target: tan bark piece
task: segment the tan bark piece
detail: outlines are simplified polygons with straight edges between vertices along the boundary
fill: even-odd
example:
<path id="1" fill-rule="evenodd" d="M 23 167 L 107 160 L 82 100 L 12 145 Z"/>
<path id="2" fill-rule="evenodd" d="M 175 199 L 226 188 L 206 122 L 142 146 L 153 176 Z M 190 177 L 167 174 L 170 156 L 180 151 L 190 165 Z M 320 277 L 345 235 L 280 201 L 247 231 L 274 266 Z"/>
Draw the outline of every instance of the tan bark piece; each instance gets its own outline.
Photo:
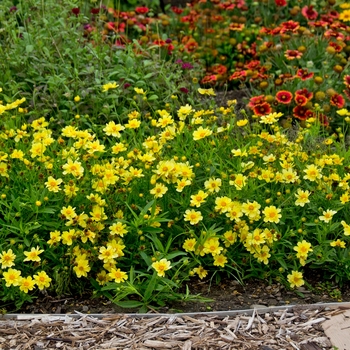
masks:
<path id="1" fill-rule="evenodd" d="M 344 310 L 341 314 L 337 314 L 333 315 L 329 319 L 322 323 L 322 327 L 326 335 L 330 340 L 333 346 L 337 347 L 340 350 L 350 350 L 350 310 Z"/>

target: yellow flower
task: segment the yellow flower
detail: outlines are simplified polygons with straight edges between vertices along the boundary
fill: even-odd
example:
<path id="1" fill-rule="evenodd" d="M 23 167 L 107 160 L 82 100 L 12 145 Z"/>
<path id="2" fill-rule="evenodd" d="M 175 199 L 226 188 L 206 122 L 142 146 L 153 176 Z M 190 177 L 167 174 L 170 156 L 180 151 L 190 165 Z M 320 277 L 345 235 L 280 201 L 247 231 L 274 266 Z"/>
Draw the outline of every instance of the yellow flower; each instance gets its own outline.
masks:
<path id="1" fill-rule="evenodd" d="M 292 288 L 296 287 L 300 287 L 300 286 L 304 285 L 303 275 L 301 272 L 295 271 L 293 270 L 291 274 L 287 275 L 288 282 L 290 283 L 290 287 Z"/>
<path id="2" fill-rule="evenodd" d="M 107 247 L 100 247 L 99 251 L 100 253 L 98 257 L 101 261 L 102 259 L 104 263 L 108 263 L 109 261 L 113 260 L 119 256 L 114 247 L 110 245 L 107 245 Z"/>
<path id="3" fill-rule="evenodd" d="M 104 270 L 103 270 L 97 274 L 96 279 L 99 285 L 103 286 L 104 285 L 111 280 L 111 278 L 108 273 Z"/>
<path id="4" fill-rule="evenodd" d="M 197 267 L 199 268 L 194 268 L 193 271 L 194 273 L 198 273 L 196 274 L 198 275 L 200 279 L 202 279 L 206 277 L 208 273 L 207 269 L 206 271 L 202 266 Z"/>
<path id="5" fill-rule="evenodd" d="M 315 181 L 322 178 L 322 175 L 319 168 L 313 164 L 309 164 L 305 170 L 304 168 L 304 172 L 306 173 L 303 178 L 308 180 L 311 181 Z"/>
<path id="6" fill-rule="evenodd" d="M 233 230 L 228 230 L 230 231 L 226 231 L 223 236 L 224 236 L 225 240 L 225 247 L 228 247 L 236 242 L 237 238 L 237 233 L 232 231 Z"/>
<path id="7" fill-rule="evenodd" d="M 50 240 L 47 241 L 47 242 L 50 246 L 55 245 L 56 245 L 60 242 L 61 238 L 60 233 L 59 231 L 54 231 L 50 232 Z"/>
<path id="8" fill-rule="evenodd" d="M 219 178 L 210 178 L 209 180 L 205 181 L 204 185 L 206 190 L 210 192 L 211 193 L 215 192 L 219 192 L 222 184 L 222 180 Z"/>
<path id="9" fill-rule="evenodd" d="M 71 206 L 67 206 L 69 207 L 63 207 L 60 212 L 64 217 L 66 220 L 70 220 L 76 217 L 77 215 L 74 208 Z"/>
<path id="10" fill-rule="evenodd" d="M 134 90 L 137 94 L 144 95 L 146 94 L 144 90 L 141 88 L 139 88 L 135 87 Z"/>
<path id="11" fill-rule="evenodd" d="M 24 251 L 24 255 L 27 257 L 23 260 L 24 262 L 29 261 L 40 262 L 41 260 L 42 259 L 38 256 L 45 250 L 39 250 L 41 249 L 37 246 L 36 248 L 32 247 L 31 250 L 32 251 Z"/>
<path id="12" fill-rule="evenodd" d="M 29 290 L 33 290 L 36 283 L 32 278 L 33 277 L 29 276 L 25 278 L 21 278 L 19 284 L 19 289 L 25 293 L 28 293 Z"/>
<path id="13" fill-rule="evenodd" d="M 120 86 L 115 82 L 112 83 L 111 81 L 110 83 L 104 84 L 102 87 L 102 91 L 105 92 L 106 92 L 111 89 L 114 89 Z"/>
<path id="14" fill-rule="evenodd" d="M 306 203 L 310 203 L 309 197 L 310 193 L 308 190 L 306 190 L 304 191 L 299 188 L 295 194 L 295 195 L 297 198 L 296 202 L 295 200 L 295 205 L 303 207 Z"/>
<path id="15" fill-rule="evenodd" d="M 112 279 L 117 283 L 121 283 L 128 279 L 127 273 L 122 271 L 118 268 L 119 269 L 112 268 L 108 275 L 108 276 Z"/>
<path id="16" fill-rule="evenodd" d="M 347 21 L 350 21 L 350 10 L 347 10 L 343 11 L 343 12 L 339 14 L 339 20 L 345 21 L 349 22 Z"/>
<path id="17" fill-rule="evenodd" d="M 198 211 L 187 209 L 185 212 L 184 216 L 184 220 L 187 221 L 189 221 L 191 225 L 195 225 L 196 224 L 203 219 L 203 217 L 200 211 Z"/>
<path id="18" fill-rule="evenodd" d="M 198 129 L 193 132 L 193 139 L 196 141 L 204 138 L 211 135 L 212 133 L 212 131 L 211 130 L 207 128 L 203 128 L 201 125 Z"/>
<path id="19" fill-rule="evenodd" d="M 214 256 L 220 254 L 223 249 L 223 247 L 221 247 L 219 243 L 219 239 L 216 237 L 212 237 L 207 240 L 206 241 L 203 246 L 203 252 L 206 254 L 211 254 Z"/>
<path id="20" fill-rule="evenodd" d="M 201 204 L 205 203 L 205 200 L 208 196 L 208 194 L 201 190 L 196 194 L 192 195 L 191 194 L 191 198 L 190 205 L 193 206 L 200 207 L 201 205 Z"/>
<path id="21" fill-rule="evenodd" d="M 343 220 L 342 219 L 341 223 L 344 229 L 344 235 L 346 236 L 350 236 L 350 225 L 348 224 Z"/>
<path id="22" fill-rule="evenodd" d="M 118 223 L 112 223 L 114 224 L 109 227 L 110 233 L 112 235 L 118 235 L 122 237 L 124 236 L 124 234 L 128 233 L 127 226 L 121 222 L 116 222 Z"/>
<path id="23" fill-rule="evenodd" d="M 200 88 L 198 88 L 198 92 L 203 95 L 217 96 L 216 95 L 214 91 L 213 88 L 206 89 Z"/>
<path id="24" fill-rule="evenodd" d="M 237 126 L 242 127 L 244 126 L 249 122 L 248 119 L 243 119 L 239 120 L 236 122 Z"/>
<path id="25" fill-rule="evenodd" d="M 62 167 L 64 171 L 61 173 L 65 174 L 63 175 L 70 174 L 77 178 L 81 178 L 83 174 L 84 170 L 84 169 L 79 161 L 75 161 L 73 162 L 71 158 L 68 158 L 67 163 L 62 166 Z"/>
<path id="26" fill-rule="evenodd" d="M 0 162 L 0 175 L 4 177 L 9 177 L 8 172 L 7 174 L 8 167 L 6 163 L 2 162 Z"/>
<path id="27" fill-rule="evenodd" d="M 296 246 L 292 249 L 297 252 L 297 258 L 301 258 L 305 260 L 307 257 L 308 253 L 313 251 L 311 243 L 308 242 L 304 240 L 302 242 L 298 242 Z"/>
<path id="28" fill-rule="evenodd" d="M 36 283 L 39 289 L 39 290 L 43 290 L 44 288 L 48 288 L 50 285 L 50 283 L 52 280 L 47 274 L 45 271 L 40 271 L 35 275 L 33 276 Z"/>
<path id="29" fill-rule="evenodd" d="M 85 257 L 85 255 L 82 255 L 75 260 L 75 265 L 73 268 L 73 269 L 76 274 L 78 278 L 85 277 L 87 277 L 87 273 L 91 270 L 91 268 L 88 261 Z"/>
<path id="30" fill-rule="evenodd" d="M 76 233 L 75 229 L 70 229 L 69 231 L 65 231 L 63 232 L 61 237 L 62 239 L 62 243 L 70 246 L 71 245 L 73 244 L 73 239 L 77 238 L 76 237 Z"/>
<path id="31" fill-rule="evenodd" d="M 335 241 L 330 242 L 330 244 L 333 248 L 334 247 L 346 248 L 346 242 L 342 241 L 339 239 L 338 239 Z"/>
<path id="32" fill-rule="evenodd" d="M 280 215 L 281 209 L 277 208 L 274 206 L 268 206 L 270 207 L 265 207 L 264 211 L 263 209 L 263 214 L 265 215 L 264 220 L 264 222 L 268 222 L 279 223 L 280 219 L 282 217 L 281 213 Z"/>
<path id="33" fill-rule="evenodd" d="M 106 135 L 120 138 L 121 136 L 120 131 L 122 131 L 126 128 L 122 125 L 120 124 L 116 124 L 114 123 L 116 122 L 112 121 L 108 123 L 103 130 L 106 134 Z"/>
<path id="34" fill-rule="evenodd" d="M 183 249 L 187 252 L 191 251 L 195 251 L 195 247 L 197 243 L 196 239 L 194 238 L 190 238 L 186 239 L 182 247 L 183 247 Z"/>
<path id="35" fill-rule="evenodd" d="M 74 97 L 74 101 L 77 102 L 79 102 L 81 100 L 80 95 L 79 97 L 78 95 Z"/>
<path id="36" fill-rule="evenodd" d="M 264 263 L 266 266 L 268 263 L 268 258 L 271 257 L 271 254 L 269 253 L 270 249 L 267 245 L 264 245 L 261 249 L 254 254 L 254 257 L 257 258 L 258 261 Z"/>
<path id="37" fill-rule="evenodd" d="M 232 202 L 232 201 L 229 197 L 223 196 L 225 197 L 217 197 L 215 200 L 215 211 L 217 211 L 221 213 L 225 213 L 229 211 L 230 210 L 230 206 Z"/>
<path id="38" fill-rule="evenodd" d="M 125 124 L 125 127 L 131 129 L 135 129 L 139 128 L 140 124 L 141 126 L 141 121 L 136 119 L 131 119 L 130 121 L 130 118 L 127 124 Z"/>
<path id="39" fill-rule="evenodd" d="M 4 279 L 6 283 L 6 287 L 10 287 L 11 285 L 16 286 L 18 286 L 20 282 L 21 279 L 20 274 L 21 276 L 21 271 L 14 269 L 10 268 L 10 269 L 4 272 L 3 273 L 3 279 Z"/>
<path id="40" fill-rule="evenodd" d="M 216 266 L 224 267 L 228 260 L 227 259 L 224 255 L 220 254 L 221 255 L 216 255 L 214 256 L 214 260 L 213 265 Z"/>
<path id="41" fill-rule="evenodd" d="M 1 267 L 2 269 L 9 268 L 15 265 L 14 260 L 16 259 L 16 255 L 13 253 L 12 249 L 9 249 L 7 252 L 3 251 L 0 255 L 0 262 L 2 265 Z"/>
<path id="42" fill-rule="evenodd" d="M 331 221 L 333 216 L 333 215 L 337 213 L 337 211 L 331 210 L 327 209 L 329 210 L 323 211 L 323 215 L 318 217 L 320 218 L 319 219 L 327 223 Z"/>
<path id="43" fill-rule="evenodd" d="M 50 192 L 54 192 L 56 193 L 60 191 L 60 187 L 58 186 L 64 181 L 60 178 L 56 180 L 51 176 L 49 176 L 47 182 L 45 182 L 45 185 Z"/>
<path id="44" fill-rule="evenodd" d="M 154 195 L 155 198 L 159 198 L 163 197 L 164 194 L 168 191 L 168 187 L 160 183 L 157 183 L 154 188 L 150 190 L 150 193 Z"/>
<path id="45" fill-rule="evenodd" d="M 260 210 L 261 206 L 258 202 L 254 201 L 253 202 L 247 201 L 247 202 L 242 204 L 242 212 L 249 217 L 249 219 L 255 220 L 256 219 L 258 220 L 260 217 Z"/>
<path id="46" fill-rule="evenodd" d="M 165 271 L 171 269 L 171 262 L 164 258 L 159 261 L 154 262 L 152 265 L 152 266 L 156 271 L 158 276 L 161 277 L 165 277 Z"/>
<path id="47" fill-rule="evenodd" d="M 229 181 L 229 184 L 235 186 L 236 190 L 242 190 L 243 188 L 246 184 L 247 177 L 242 174 L 236 174 L 232 177 L 235 179 Z"/>

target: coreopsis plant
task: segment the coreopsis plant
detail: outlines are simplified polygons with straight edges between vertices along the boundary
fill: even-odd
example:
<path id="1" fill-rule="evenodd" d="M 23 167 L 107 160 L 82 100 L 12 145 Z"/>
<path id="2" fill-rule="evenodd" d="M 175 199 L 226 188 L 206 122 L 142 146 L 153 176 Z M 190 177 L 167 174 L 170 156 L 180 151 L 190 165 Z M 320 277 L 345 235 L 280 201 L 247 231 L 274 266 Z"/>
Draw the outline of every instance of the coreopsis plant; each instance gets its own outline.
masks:
<path id="1" fill-rule="evenodd" d="M 2 299 L 27 301 L 44 289 L 58 293 L 80 290 L 88 285 L 123 306 L 136 306 L 146 310 L 148 304 L 163 303 L 166 298 L 187 298 L 176 290 L 189 279 L 228 274 L 240 280 L 250 277 L 276 278 L 298 288 L 303 281 L 301 273 L 306 268 L 321 268 L 324 273 L 342 282 L 348 280 L 349 224 L 349 155 L 343 143 L 331 138 L 318 139 L 325 127 L 318 118 L 309 119 L 305 128 L 299 130 L 296 138 L 290 138 L 278 124 L 283 113 L 272 113 L 241 122 L 242 117 L 231 100 L 227 106 L 199 110 L 188 104 L 179 107 L 165 106 L 149 114 L 136 106 L 125 116 L 87 129 L 85 121 L 76 118 L 74 125 L 51 128 L 51 121 L 43 117 L 28 122 L 23 99 L 1 112 L 5 127 L 0 134 L 2 147 L 0 180 L 1 190 L 0 209 L 1 233 L 0 259 L 2 271 Z M 118 88 L 111 82 L 104 93 L 111 94 Z M 142 96 L 146 91 L 139 89 L 136 94 Z"/>

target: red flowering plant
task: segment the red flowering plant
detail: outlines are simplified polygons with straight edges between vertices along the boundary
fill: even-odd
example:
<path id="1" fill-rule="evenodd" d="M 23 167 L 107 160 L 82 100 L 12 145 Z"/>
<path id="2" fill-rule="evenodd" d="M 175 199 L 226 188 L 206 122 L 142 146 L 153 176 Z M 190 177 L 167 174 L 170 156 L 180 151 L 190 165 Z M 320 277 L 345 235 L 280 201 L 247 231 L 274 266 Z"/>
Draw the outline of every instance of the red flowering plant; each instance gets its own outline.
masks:
<path id="1" fill-rule="evenodd" d="M 257 44 L 257 60 L 245 62 L 237 67 L 228 79 L 242 82 L 249 86 L 253 96 L 265 96 L 265 100 L 257 106 L 248 105 L 252 110 L 254 114 L 259 116 L 270 105 L 273 112 L 283 112 L 285 119 L 291 119 L 304 126 L 309 118 L 316 118 L 332 132 L 336 131 L 339 136 L 343 134 L 344 119 L 337 112 L 346 107 L 350 99 L 350 77 L 345 73 L 349 65 L 349 58 L 350 26 L 346 25 L 338 19 L 337 11 L 329 7 L 325 13 L 310 6 L 304 6 L 296 16 L 299 20 L 284 21 L 278 25 L 262 27 L 259 33 Z"/>

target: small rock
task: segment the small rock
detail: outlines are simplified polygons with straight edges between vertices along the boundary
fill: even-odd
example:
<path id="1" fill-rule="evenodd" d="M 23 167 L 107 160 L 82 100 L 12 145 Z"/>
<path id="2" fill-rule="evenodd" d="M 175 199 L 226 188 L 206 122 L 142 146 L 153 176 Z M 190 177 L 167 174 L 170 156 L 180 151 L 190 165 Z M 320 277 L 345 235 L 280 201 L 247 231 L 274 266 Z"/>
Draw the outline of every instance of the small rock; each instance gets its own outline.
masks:
<path id="1" fill-rule="evenodd" d="M 84 312 L 87 312 L 89 309 L 90 308 L 86 305 L 85 304 L 82 308 L 83 313 Z"/>
<path id="2" fill-rule="evenodd" d="M 251 306 L 250 304 L 250 309 L 262 309 L 267 307 L 266 305 L 260 304 L 252 304 Z"/>

